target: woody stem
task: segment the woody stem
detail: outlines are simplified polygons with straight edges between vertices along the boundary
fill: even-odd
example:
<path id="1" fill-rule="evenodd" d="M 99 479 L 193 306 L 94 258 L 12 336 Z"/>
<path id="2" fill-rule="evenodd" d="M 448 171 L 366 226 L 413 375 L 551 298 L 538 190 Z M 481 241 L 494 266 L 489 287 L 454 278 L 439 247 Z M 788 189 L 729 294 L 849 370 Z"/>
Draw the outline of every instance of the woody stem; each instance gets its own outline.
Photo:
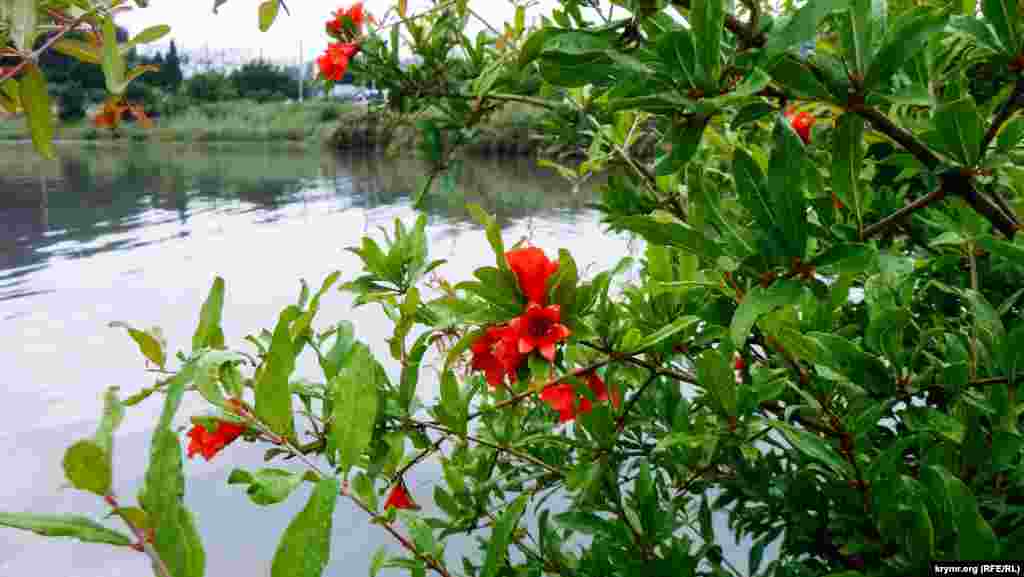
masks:
<path id="1" fill-rule="evenodd" d="M 130 529 L 139 542 L 141 549 L 150 559 L 157 577 L 172 577 L 170 571 L 153 546 L 148 540 L 144 530 L 131 521 L 123 512 L 112 491 L 103 498 L 114 510 L 114 512 Z"/>

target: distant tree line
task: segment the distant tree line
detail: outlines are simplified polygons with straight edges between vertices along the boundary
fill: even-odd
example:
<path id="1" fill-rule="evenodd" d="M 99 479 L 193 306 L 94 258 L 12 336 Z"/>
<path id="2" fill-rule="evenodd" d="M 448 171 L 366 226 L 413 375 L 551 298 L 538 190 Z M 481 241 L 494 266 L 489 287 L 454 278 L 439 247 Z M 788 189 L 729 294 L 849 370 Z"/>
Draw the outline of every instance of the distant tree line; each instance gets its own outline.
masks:
<path id="1" fill-rule="evenodd" d="M 231 71 L 207 68 L 186 78 L 183 69 L 189 62 L 188 56 L 180 52 L 172 39 L 166 50 L 141 55 L 134 47 L 125 56 L 129 68 L 139 65 L 157 65 L 160 71 L 146 73 L 128 86 L 125 96 L 128 101 L 142 104 L 150 115 L 172 115 L 191 108 L 194 104 L 244 99 L 266 102 L 298 98 L 298 68 L 280 66 L 262 59 L 253 60 Z M 85 63 L 50 48 L 40 56 L 40 66 L 48 80 L 52 97 L 58 103 L 61 121 L 72 121 L 84 118 L 88 108 L 106 99 L 105 82 L 101 68 L 94 64 Z M 315 67 L 307 66 L 303 87 L 305 96 L 311 96 L 315 89 L 313 82 Z M 116 32 L 119 43 L 130 37 L 127 30 L 119 27 Z M 12 58 L 0 58 L 0 66 L 12 66 L 18 64 Z M 71 33 L 68 38 L 89 41 L 83 34 Z M 34 45 L 37 49 L 47 41 L 48 37 L 40 37 Z M 348 73 L 341 83 L 352 83 L 352 76 Z"/>

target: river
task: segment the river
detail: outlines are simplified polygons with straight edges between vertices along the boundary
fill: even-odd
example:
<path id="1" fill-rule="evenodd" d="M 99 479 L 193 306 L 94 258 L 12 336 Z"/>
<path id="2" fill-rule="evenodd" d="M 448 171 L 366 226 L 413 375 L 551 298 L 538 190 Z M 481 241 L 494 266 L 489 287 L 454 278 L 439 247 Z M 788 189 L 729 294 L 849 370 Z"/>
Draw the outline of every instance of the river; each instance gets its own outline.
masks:
<path id="1" fill-rule="evenodd" d="M 297 301 L 302 277 L 315 289 L 335 269 L 348 281 L 360 272 L 360 260 L 344 248 L 357 245 L 364 234 L 383 240 L 379 226 L 391 228 L 396 217 L 410 224 L 416 215 L 409 202 L 425 169 L 416 162 L 373 155 L 343 155 L 264 144 L 206 146 L 138 143 L 91 146 L 61 144 L 57 161 L 41 160 L 26 143 L 0 143 L 0 378 L 0 454 L 7 455 L 0 483 L 0 512 L 80 513 L 100 519 L 106 506 L 94 496 L 66 488 L 60 462 L 65 447 L 94 433 L 105 387 L 116 384 L 125 396 L 153 383 L 134 344 L 123 330 L 107 327 L 111 321 L 162 328 L 173 352 L 189 349 L 200 306 L 215 276 L 223 276 L 227 287 L 223 327 L 228 342 L 249 351 L 244 336 L 272 327 L 280 310 Z M 640 256 L 641 243 L 621 234 L 609 234 L 586 203 L 595 201 L 592 187 L 573 188 L 556 175 L 536 169 L 528 158 L 468 161 L 452 196 L 427 199 L 430 257 L 449 260 L 437 272 L 454 283 L 471 278 L 473 269 L 495 262 L 482 229 L 468 216 L 467 203 L 478 203 L 501 222 L 506 246 L 524 237 L 553 256 L 559 248 L 569 249 L 586 278 L 613 265 L 624 255 Z M 230 469 L 263 467 L 263 449 L 239 441 L 209 463 L 197 458 L 186 463 L 186 501 L 195 512 L 208 554 L 207 575 L 267 575 L 277 540 L 292 516 L 303 506 L 310 487 L 303 487 L 283 503 L 263 508 L 249 502 L 243 487 L 225 484 Z M 135 577 L 151 573 L 147 560 L 136 552 L 0 528 L 0 576 Z M 130 410 L 115 438 L 115 491 L 125 501 L 133 501 L 144 473 L 149 440 L 161 403 L 155 396 Z M 328 576 L 365 575 L 374 550 L 390 538 L 347 501 L 338 501 Z M 347 318 L 396 379 L 397 367 L 386 353 L 391 325 L 377 305 L 352 309 L 352 296 L 333 290 L 322 301 L 317 328 Z M 411 493 L 427 510 L 439 467 L 428 463 L 408 479 Z M 180 425 L 207 409 L 200 399 L 188 398 L 175 422 Z M 319 367 L 309 357 L 301 358 L 296 375 L 316 379 Z M 728 537 L 720 543 L 741 570 L 747 559 Z M 436 397 L 436 380 L 423 379 L 418 393 L 426 402 Z"/>

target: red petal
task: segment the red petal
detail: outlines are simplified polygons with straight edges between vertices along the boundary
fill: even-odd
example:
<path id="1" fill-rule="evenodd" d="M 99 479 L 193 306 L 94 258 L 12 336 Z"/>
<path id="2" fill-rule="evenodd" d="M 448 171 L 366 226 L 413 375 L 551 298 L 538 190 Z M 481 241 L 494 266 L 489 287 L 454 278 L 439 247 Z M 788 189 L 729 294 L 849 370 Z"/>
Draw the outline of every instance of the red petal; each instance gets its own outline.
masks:
<path id="1" fill-rule="evenodd" d="M 534 348 L 534 344 L 526 337 L 520 337 L 518 343 L 518 350 L 520 354 L 527 354 L 531 352 Z"/>
<path id="2" fill-rule="evenodd" d="M 539 349 L 542 356 L 550 362 L 554 362 L 555 352 L 555 347 L 553 343 L 546 343 L 541 345 Z"/>

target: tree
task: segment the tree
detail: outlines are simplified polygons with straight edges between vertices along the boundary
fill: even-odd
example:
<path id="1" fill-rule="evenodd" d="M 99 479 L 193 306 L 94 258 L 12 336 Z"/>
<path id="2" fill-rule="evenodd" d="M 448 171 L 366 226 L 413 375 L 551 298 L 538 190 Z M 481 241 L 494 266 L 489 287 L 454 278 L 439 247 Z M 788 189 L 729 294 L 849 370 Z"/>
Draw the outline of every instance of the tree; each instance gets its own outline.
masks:
<path id="1" fill-rule="evenodd" d="M 170 43 L 164 64 L 165 68 L 163 74 L 167 87 L 172 91 L 177 91 L 183 81 L 182 60 L 179 56 L 176 45 L 173 38 Z"/>
<path id="2" fill-rule="evenodd" d="M 470 208 L 494 254 L 467 279 L 432 283 L 425 214 L 352 248 L 364 268 L 341 285 L 358 306 L 380 306 L 395 326 L 388 348 L 397 383 L 349 323 L 315 318 L 341 272 L 331 273 L 313 296 L 304 281 L 297 301 L 244 341 L 227 342 L 221 324 L 227 284 L 214 281 L 186 349 L 172 356 L 160 333 L 121 325 L 162 378 L 123 404 L 166 394 L 138 509 L 123 507 L 111 492 L 111 439 L 124 407 L 112 388 L 97 435 L 71 444 L 62 462 L 72 487 L 98 495 L 131 527 L 134 539 L 81 517 L 2 514 L 2 526 L 141 549 L 161 576 L 201 577 L 206 555 L 185 502 L 181 447 L 173 423 L 187 391 L 205 398 L 213 414 L 194 417 L 186 453 L 210 459 L 239 440 L 268 444 L 266 460 L 295 458 L 306 470 L 236 470 L 229 476 L 260 506 L 283 501 L 304 481 L 315 485 L 308 502 L 284 531 L 270 574 L 320 576 L 330 556 L 332 518 L 338 498 L 349 500 L 398 540 L 404 556 L 375 555 L 372 567 L 451 577 L 449 542 L 477 540 L 480 552 L 462 559 L 459 576 L 741 576 L 723 551 L 712 513 L 728 514 L 730 530 L 751 542 L 747 575 L 781 577 L 889 577 L 931 574 L 933 560 L 1013 561 L 1024 547 L 1024 403 L 1018 393 L 1024 378 L 1024 249 L 1018 212 L 1023 205 L 1024 17 L 1009 2 L 958 3 L 786 2 L 782 13 L 764 12 L 760 2 L 624 0 L 630 11 L 583 11 L 577 0 L 562 0 L 549 19 L 528 30 L 521 10 L 496 42 L 464 34 L 474 14 L 462 3 L 446 3 L 413 16 L 397 5 L 396 29 L 364 34 L 362 4 L 340 10 L 329 24 L 336 54 L 360 55 L 329 62 L 338 77 L 349 64 L 357 79 L 387 91 L 389 111 L 419 130 L 418 152 L 432 167 L 412 203 L 452 191 L 462 149 L 486 119 L 510 102 L 548 110 L 557 133 L 574 113 L 592 139 L 578 165 L 547 163 L 574 181 L 599 173 L 607 177 L 598 208 L 608 228 L 647 240 L 638 276 L 620 289 L 612 282 L 632 261 L 589 277 L 565 250 L 506 245 L 500 225 L 477 205 Z M 402 476 L 434 454 L 445 474 L 430 494 L 437 507 L 429 518 L 419 514 Z M 439 356 L 438 397 L 425 402 L 416 395 L 428 350 Z M 391 37 L 406 38 L 421 61 L 400 67 Z M 312 378 L 292 378 L 307 345 L 320 368 Z M 991 66 L 993 87 L 967 78 L 978 65 Z M 278 3 L 259 5 L 261 28 L 274 24 Z M 637 150 L 642 136 L 661 144 L 653 159 Z M 765 550 L 775 542 L 778 554 L 765 565 Z"/>

